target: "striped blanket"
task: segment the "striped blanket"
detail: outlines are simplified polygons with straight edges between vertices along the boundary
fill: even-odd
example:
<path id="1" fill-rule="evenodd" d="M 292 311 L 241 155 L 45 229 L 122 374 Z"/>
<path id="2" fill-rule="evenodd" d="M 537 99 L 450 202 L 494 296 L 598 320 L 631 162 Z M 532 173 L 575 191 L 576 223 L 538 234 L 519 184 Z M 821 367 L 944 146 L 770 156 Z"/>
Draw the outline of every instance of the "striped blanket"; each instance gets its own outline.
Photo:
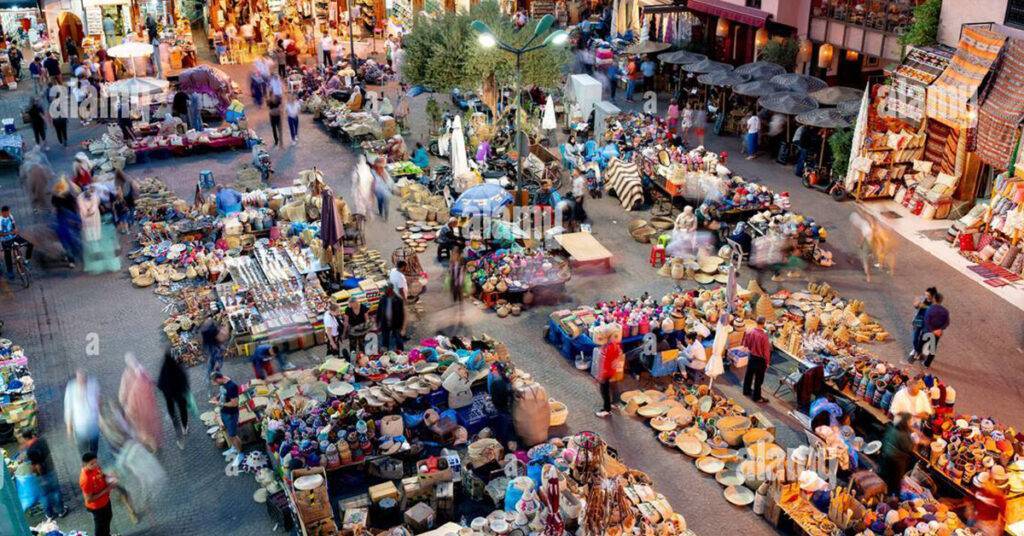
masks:
<path id="1" fill-rule="evenodd" d="M 999 70 L 995 74 L 979 114 L 977 153 L 982 160 L 997 169 L 1002 170 L 1007 169 L 1017 134 L 1017 128 L 1024 116 L 1024 40 L 1009 39 L 1007 44 Z"/>
<path id="2" fill-rule="evenodd" d="M 973 98 L 998 55 L 1006 40 L 1005 36 L 986 29 L 969 27 L 964 29 L 958 48 L 951 61 L 941 75 L 928 87 L 926 113 L 929 118 L 939 119 L 951 125 L 958 125 L 963 121 L 967 108 L 968 101 Z"/>
<path id="3" fill-rule="evenodd" d="M 605 169 L 605 188 L 608 193 L 615 195 L 626 210 L 635 210 L 643 201 L 644 196 L 640 173 L 636 164 L 613 158 Z"/>

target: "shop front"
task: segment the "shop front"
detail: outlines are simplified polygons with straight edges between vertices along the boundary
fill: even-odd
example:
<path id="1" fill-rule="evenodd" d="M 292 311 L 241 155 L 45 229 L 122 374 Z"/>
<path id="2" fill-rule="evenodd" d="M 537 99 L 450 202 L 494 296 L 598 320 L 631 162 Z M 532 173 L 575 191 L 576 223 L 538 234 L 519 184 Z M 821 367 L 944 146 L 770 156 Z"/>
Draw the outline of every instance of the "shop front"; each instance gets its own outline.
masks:
<path id="1" fill-rule="evenodd" d="M 715 46 L 708 48 L 722 61 L 735 64 L 749 63 L 755 60 L 755 50 L 759 33 L 767 37 L 767 23 L 773 14 L 756 8 L 733 4 L 723 0 L 691 0 L 687 5 L 690 10 L 702 18 L 706 17 L 704 28 L 714 28 L 713 37 L 709 31 L 707 37 L 714 40 Z"/>
<path id="2" fill-rule="evenodd" d="M 17 37 L 24 42 L 33 42 L 39 37 L 36 28 L 41 21 L 41 15 L 39 4 L 34 0 L 0 0 L 0 29 L 6 34 Z"/>

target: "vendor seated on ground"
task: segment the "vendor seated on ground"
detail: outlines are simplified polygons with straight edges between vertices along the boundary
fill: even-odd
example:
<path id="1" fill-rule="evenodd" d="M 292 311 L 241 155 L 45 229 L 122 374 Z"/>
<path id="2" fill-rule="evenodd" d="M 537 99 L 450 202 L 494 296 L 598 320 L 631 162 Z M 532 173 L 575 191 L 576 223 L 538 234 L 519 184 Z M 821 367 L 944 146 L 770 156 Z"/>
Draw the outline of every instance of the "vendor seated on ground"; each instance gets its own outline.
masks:
<path id="1" fill-rule="evenodd" d="M 411 159 L 412 163 L 423 170 L 425 175 L 430 166 L 430 162 L 428 153 L 425 147 L 419 141 L 415 145 L 415 150 Z"/>
<path id="2" fill-rule="evenodd" d="M 680 364 L 685 363 L 685 370 L 681 368 L 680 372 L 684 374 L 695 383 L 702 381 L 707 363 L 707 352 L 701 341 L 693 331 L 687 331 L 681 341 L 677 342 L 680 352 Z"/>
<path id="3" fill-rule="evenodd" d="M 437 260 L 440 261 L 442 256 L 442 252 L 446 251 L 450 253 L 453 247 L 462 245 L 464 241 L 459 230 L 458 221 L 456 217 L 451 217 L 446 224 L 439 231 L 436 239 L 437 243 Z"/>
<path id="4" fill-rule="evenodd" d="M 918 420 L 924 419 L 933 414 L 934 410 L 932 406 L 930 394 L 926 387 L 922 378 L 918 377 L 909 382 L 894 395 L 888 412 L 895 417 L 901 413 L 906 413 Z"/>
<path id="5" fill-rule="evenodd" d="M 220 185 L 215 186 L 215 198 L 217 211 L 219 216 L 224 216 L 242 211 L 242 195 L 237 191 L 231 188 Z"/>
<path id="6" fill-rule="evenodd" d="M 820 415 L 824 415 L 829 425 L 837 426 L 843 418 L 844 413 L 841 407 L 837 404 L 833 395 L 828 394 L 815 400 L 811 403 L 808 415 L 813 423 Z"/>

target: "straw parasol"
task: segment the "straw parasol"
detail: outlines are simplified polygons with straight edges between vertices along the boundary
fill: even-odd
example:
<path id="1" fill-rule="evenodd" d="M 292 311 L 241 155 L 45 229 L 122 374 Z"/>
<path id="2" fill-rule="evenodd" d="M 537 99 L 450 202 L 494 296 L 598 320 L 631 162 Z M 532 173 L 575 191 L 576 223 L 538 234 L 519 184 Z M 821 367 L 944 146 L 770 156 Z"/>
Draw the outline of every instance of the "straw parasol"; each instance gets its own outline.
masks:
<path id="1" fill-rule="evenodd" d="M 760 79 L 736 85 L 733 89 L 736 94 L 753 97 L 761 97 L 783 91 L 781 87 L 767 80 Z"/>
<path id="2" fill-rule="evenodd" d="M 700 74 L 725 71 L 732 71 L 733 67 L 727 64 L 710 60 L 705 58 L 705 59 L 698 62 L 684 65 L 683 69 L 690 73 Z"/>
<path id="3" fill-rule="evenodd" d="M 749 81 L 749 76 L 738 74 L 732 71 L 719 71 L 698 75 L 697 80 L 702 84 L 721 87 L 732 87 Z"/>
<path id="4" fill-rule="evenodd" d="M 672 44 L 647 41 L 640 41 L 626 47 L 622 52 L 623 54 L 632 55 L 642 55 L 658 53 L 671 48 Z"/>
<path id="5" fill-rule="evenodd" d="M 855 100 L 859 102 L 864 90 L 842 86 L 833 86 L 812 92 L 811 96 L 817 100 L 822 105 L 831 106 L 836 105 L 844 101 Z"/>
<path id="6" fill-rule="evenodd" d="M 845 115 L 852 117 L 856 117 L 859 112 L 861 105 L 861 98 L 856 98 L 858 99 L 844 101 L 837 104 L 835 108 Z"/>
<path id="7" fill-rule="evenodd" d="M 834 108 L 820 108 L 805 112 L 796 116 L 797 122 L 806 125 L 826 129 L 833 129 L 846 128 L 852 125 L 850 121 L 838 110 Z"/>
<path id="8" fill-rule="evenodd" d="M 796 115 L 816 109 L 818 106 L 817 101 L 804 93 L 788 91 L 784 91 L 760 97 L 757 103 L 762 107 L 771 111 L 789 115 Z"/>
<path id="9" fill-rule="evenodd" d="M 787 91 L 807 93 L 823 89 L 827 87 L 827 83 L 819 78 L 797 73 L 787 73 L 775 76 L 770 79 L 772 82 L 777 84 Z"/>
<path id="10" fill-rule="evenodd" d="M 678 51 L 662 53 L 657 56 L 657 59 L 663 63 L 679 65 L 683 65 L 700 62 L 709 59 L 705 55 L 682 50 Z"/>
<path id="11" fill-rule="evenodd" d="M 775 76 L 786 73 L 786 69 L 780 65 L 772 62 L 760 61 L 756 61 L 739 66 L 734 71 L 741 74 L 749 75 L 751 79 L 769 79 Z"/>

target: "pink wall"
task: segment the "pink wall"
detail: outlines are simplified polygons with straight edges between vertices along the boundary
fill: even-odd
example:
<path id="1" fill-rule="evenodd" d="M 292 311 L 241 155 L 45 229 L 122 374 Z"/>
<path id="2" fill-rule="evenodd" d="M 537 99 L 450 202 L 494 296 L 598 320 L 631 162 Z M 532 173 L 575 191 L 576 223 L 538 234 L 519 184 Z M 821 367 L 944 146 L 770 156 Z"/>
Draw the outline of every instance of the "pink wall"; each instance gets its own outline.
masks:
<path id="1" fill-rule="evenodd" d="M 803 36 L 807 34 L 810 10 L 811 0 L 762 0 L 760 9 L 772 14 L 775 21 L 779 23 L 788 25 L 797 28 L 797 36 Z M 746 5 L 746 0 L 722 0 L 728 3 L 742 6 Z"/>

